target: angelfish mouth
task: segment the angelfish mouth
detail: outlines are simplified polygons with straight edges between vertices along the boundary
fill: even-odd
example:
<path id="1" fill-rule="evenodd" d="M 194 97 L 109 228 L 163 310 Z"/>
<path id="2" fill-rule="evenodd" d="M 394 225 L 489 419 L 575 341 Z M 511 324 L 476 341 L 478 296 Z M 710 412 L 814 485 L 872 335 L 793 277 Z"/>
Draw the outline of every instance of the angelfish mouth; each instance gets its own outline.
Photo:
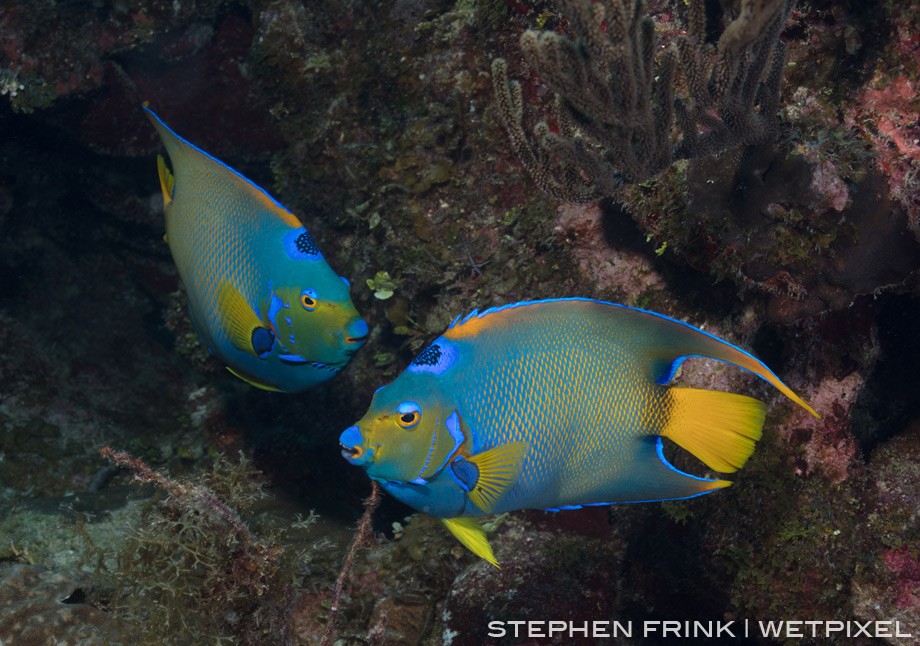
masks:
<path id="1" fill-rule="evenodd" d="M 353 464 L 360 464 L 365 452 L 363 448 L 363 438 L 360 429 L 356 424 L 344 430 L 339 439 L 342 457 Z"/>
<path id="2" fill-rule="evenodd" d="M 340 333 L 346 346 L 355 347 L 360 347 L 367 339 L 369 332 L 369 328 L 366 322 L 358 317 L 348 323 Z"/>

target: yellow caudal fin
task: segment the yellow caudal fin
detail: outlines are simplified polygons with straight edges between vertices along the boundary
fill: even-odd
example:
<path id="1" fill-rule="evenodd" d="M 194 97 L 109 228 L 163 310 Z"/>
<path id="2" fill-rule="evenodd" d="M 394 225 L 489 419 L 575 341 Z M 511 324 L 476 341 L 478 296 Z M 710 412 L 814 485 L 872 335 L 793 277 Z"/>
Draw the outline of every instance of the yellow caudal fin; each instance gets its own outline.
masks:
<path id="1" fill-rule="evenodd" d="M 220 281 L 218 292 L 218 314 L 223 328 L 233 346 L 242 351 L 260 356 L 264 356 L 272 347 L 274 336 L 263 324 L 253 309 L 236 288 L 228 280 Z"/>
<path id="2" fill-rule="evenodd" d="M 513 484 L 519 475 L 524 457 L 530 445 L 525 442 L 509 442 L 468 458 L 469 462 L 475 465 L 478 471 L 478 477 L 471 487 L 468 494 L 471 501 L 480 509 L 487 513 L 492 511 L 496 502 Z"/>
<path id="3" fill-rule="evenodd" d="M 171 205 L 174 188 L 174 177 L 166 165 L 165 160 L 162 155 L 158 155 L 157 158 L 158 173 L 164 201 L 164 207 Z"/>
<path id="4" fill-rule="evenodd" d="M 447 519 L 441 519 L 449 531 L 466 547 L 477 556 L 485 560 L 495 567 L 501 569 L 497 561 L 483 529 L 478 522 L 470 518 L 458 517 Z"/>
<path id="5" fill-rule="evenodd" d="M 742 467 L 754 451 L 756 442 L 761 438 L 766 412 L 766 404 L 756 399 L 738 394 L 716 391 L 677 387 L 669 389 L 669 405 L 662 435 L 688 451 L 716 472 L 731 473 Z"/>

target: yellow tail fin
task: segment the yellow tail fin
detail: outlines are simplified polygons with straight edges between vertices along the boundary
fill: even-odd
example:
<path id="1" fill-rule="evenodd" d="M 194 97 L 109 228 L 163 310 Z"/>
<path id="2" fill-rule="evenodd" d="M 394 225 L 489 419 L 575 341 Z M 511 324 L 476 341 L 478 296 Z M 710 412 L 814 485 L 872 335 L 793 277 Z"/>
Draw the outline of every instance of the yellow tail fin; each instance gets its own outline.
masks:
<path id="1" fill-rule="evenodd" d="M 757 399 L 733 393 L 689 388 L 671 388 L 669 392 L 670 404 L 662 435 L 687 450 L 713 470 L 725 473 L 733 472 L 742 467 L 753 452 L 757 441 L 761 438 L 766 412 L 766 405 Z"/>

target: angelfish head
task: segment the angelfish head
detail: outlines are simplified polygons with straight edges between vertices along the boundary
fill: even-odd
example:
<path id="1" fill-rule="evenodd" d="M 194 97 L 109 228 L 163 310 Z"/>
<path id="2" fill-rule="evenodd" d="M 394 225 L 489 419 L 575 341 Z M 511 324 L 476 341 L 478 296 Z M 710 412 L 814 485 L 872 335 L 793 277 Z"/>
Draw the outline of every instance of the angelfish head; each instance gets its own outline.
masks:
<path id="1" fill-rule="evenodd" d="M 336 276 L 333 281 L 319 280 L 301 285 L 275 287 L 272 291 L 266 310 L 266 315 L 276 332 L 280 346 L 279 357 L 282 362 L 290 365 L 307 364 L 317 368 L 326 368 L 338 372 L 366 341 L 369 330 L 367 323 L 361 318 L 350 298 L 348 285 L 344 278 Z"/>
<path id="2" fill-rule="evenodd" d="M 405 389 L 404 373 L 391 384 L 378 390 L 366 415 L 354 425 L 346 429 L 339 438 L 343 457 L 351 463 L 366 469 L 369 477 L 377 481 L 422 484 L 439 473 L 464 442 L 458 416 L 450 407 L 443 404 L 436 390 L 431 388 Z"/>

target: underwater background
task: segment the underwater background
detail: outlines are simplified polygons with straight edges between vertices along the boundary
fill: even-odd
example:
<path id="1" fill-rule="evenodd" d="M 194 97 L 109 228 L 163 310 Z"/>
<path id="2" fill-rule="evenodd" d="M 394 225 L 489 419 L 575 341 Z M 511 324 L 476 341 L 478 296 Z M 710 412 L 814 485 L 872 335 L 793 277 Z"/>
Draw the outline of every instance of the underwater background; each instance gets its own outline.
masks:
<path id="1" fill-rule="evenodd" d="M 213 1 L 5 0 L 0 12 L 0 643 L 359 644 L 594 643 L 595 639 L 488 636 L 492 621 L 895 621 L 914 638 L 795 638 L 788 642 L 920 643 L 920 128 L 920 1 L 800 1 L 787 18 L 777 132 L 755 146 L 739 139 L 716 154 L 695 155 L 582 202 L 554 198 L 509 140 L 493 86 L 493 60 L 500 57 L 521 85 L 526 131 L 552 111 L 553 93 L 522 56 L 518 39 L 529 29 L 576 35 L 564 3 L 523 0 Z M 364 414 L 375 388 L 390 381 L 459 314 L 518 301 L 579 295 L 648 308 L 699 326 L 753 352 L 822 415 L 816 420 L 754 377 L 711 361 L 687 361 L 681 383 L 748 394 L 769 403 L 763 440 L 728 490 L 689 501 L 498 515 L 486 526 L 501 571 L 469 554 L 435 521 L 383 495 L 366 532 L 358 526 L 371 483 L 340 456 L 339 434 Z M 162 148 L 141 107 L 144 100 L 186 138 L 251 178 L 299 216 L 336 272 L 351 279 L 354 304 L 371 328 L 368 341 L 338 377 L 294 396 L 258 390 L 230 375 L 200 344 L 186 315 L 186 300 L 166 243 L 155 158 Z M 681 38 L 689 17 L 683 0 L 650 0 L 646 5 L 662 45 Z M 706 1 L 706 42 L 715 43 L 738 1 Z M 638 631 L 616 643 L 660 643 Z M 733 643 L 783 643 L 783 639 L 737 637 Z"/>

